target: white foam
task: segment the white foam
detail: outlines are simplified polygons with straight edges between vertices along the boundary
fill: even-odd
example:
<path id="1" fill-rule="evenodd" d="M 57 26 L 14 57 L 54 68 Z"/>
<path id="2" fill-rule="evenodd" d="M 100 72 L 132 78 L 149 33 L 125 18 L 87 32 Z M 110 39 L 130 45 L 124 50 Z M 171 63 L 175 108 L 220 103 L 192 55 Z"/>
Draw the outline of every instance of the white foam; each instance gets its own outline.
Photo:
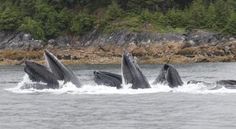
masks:
<path id="1" fill-rule="evenodd" d="M 84 85 L 80 88 L 78 88 L 70 82 L 65 84 L 64 83 L 63 81 L 59 82 L 61 88 L 57 89 L 45 89 L 39 90 L 32 88 L 26 89 L 22 89 L 20 88 L 26 84 L 35 83 L 30 81 L 27 75 L 25 75 L 22 81 L 18 83 L 17 87 L 5 89 L 7 90 L 16 93 L 35 93 L 39 92 L 39 93 L 43 92 L 55 94 L 145 94 L 156 93 L 167 92 L 180 93 L 201 94 L 219 94 L 236 93 L 236 89 L 229 89 L 223 88 L 225 87 L 215 90 L 209 90 L 208 87 L 200 83 L 198 84 L 187 84 L 185 83 L 184 85 L 177 88 L 170 88 L 169 86 L 162 84 L 152 85 L 151 87 L 153 88 L 145 89 L 130 89 L 131 85 L 126 85 L 121 89 L 117 89 L 114 87 L 110 87 L 102 85 L 98 85 L 90 84 Z"/>

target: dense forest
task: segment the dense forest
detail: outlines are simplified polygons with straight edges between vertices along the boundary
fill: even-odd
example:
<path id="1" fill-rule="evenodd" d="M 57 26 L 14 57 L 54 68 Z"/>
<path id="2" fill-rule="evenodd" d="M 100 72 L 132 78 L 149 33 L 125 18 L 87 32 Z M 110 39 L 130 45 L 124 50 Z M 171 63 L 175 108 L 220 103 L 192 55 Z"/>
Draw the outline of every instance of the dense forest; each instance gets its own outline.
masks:
<path id="1" fill-rule="evenodd" d="M 191 29 L 202 29 L 210 31 L 217 32 L 224 34 L 236 35 L 236 0 L 0 0 L 0 30 L 7 31 L 21 31 L 30 33 L 37 39 L 49 39 L 54 38 L 60 35 L 72 35 L 81 36 L 95 29 L 100 31 L 103 33 L 108 33 L 120 30 L 137 31 L 143 31 L 158 32 L 162 33 L 171 32 L 181 33 Z"/>

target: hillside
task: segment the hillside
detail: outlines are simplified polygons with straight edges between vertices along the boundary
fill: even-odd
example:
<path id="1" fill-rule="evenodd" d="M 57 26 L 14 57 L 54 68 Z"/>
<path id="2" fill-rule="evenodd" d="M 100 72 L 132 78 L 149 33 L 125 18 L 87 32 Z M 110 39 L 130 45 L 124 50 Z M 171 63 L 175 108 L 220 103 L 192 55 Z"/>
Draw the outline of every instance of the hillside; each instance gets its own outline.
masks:
<path id="1" fill-rule="evenodd" d="M 182 33 L 187 30 L 196 29 L 203 29 L 215 32 L 234 35 L 236 34 L 236 1 L 234 0 L 176 0 L 101 0 L 97 1 L 91 0 L 0 0 L 0 30 L 5 31 L 18 31 L 31 33 L 35 39 L 46 40 L 52 39 L 60 36 L 67 35 L 76 36 L 78 37 L 94 30 L 98 30 L 102 33 L 109 33 L 122 30 L 126 30 L 134 32 L 143 32 L 143 31 L 164 33 L 171 32 Z"/>

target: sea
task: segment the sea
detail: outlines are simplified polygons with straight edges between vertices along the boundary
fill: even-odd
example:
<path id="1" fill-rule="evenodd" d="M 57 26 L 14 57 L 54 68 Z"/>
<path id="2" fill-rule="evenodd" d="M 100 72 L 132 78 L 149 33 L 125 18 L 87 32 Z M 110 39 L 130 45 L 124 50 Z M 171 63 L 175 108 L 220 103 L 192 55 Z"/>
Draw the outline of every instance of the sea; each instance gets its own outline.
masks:
<path id="1" fill-rule="evenodd" d="M 192 80 L 204 81 L 212 83 L 218 80 L 227 80 L 231 79 L 236 80 L 236 62 L 231 63 L 204 63 L 184 64 L 174 65 L 184 82 L 184 85 L 176 88 L 171 88 L 164 84 L 151 85 L 152 88 L 146 89 L 131 89 L 129 85 L 125 85 L 123 89 L 119 89 L 102 85 L 97 85 L 94 81 L 93 71 L 105 71 L 120 74 L 121 70 L 120 65 L 91 65 L 87 64 L 81 65 L 72 65 L 68 66 L 75 74 L 84 86 L 78 88 L 71 83 L 66 83 L 60 82 L 60 89 L 46 89 L 40 90 L 32 89 L 21 89 L 22 85 L 30 81 L 24 71 L 24 66 L 0 66 L 0 129 L 236 129 L 236 89 L 227 89 L 223 87 L 219 89 L 211 90 L 203 84 L 187 84 L 187 81 Z M 158 75 L 163 65 L 140 65 L 143 73 L 151 84 Z"/>

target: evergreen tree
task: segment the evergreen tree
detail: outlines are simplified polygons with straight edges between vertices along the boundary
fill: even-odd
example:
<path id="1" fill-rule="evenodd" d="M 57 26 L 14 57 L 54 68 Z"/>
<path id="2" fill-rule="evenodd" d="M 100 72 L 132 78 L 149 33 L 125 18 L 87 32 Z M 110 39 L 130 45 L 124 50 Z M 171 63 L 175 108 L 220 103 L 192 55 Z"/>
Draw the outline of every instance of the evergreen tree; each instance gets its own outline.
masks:
<path id="1" fill-rule="evenodd" d="M 6 8 L 3 12 L 0 12 L 0 30 L 12 30 L 10 31 L 14 30 L 18 28 L 22 21 L 22 17 L 18 8 L 14 7 L 10 7 Z"/>
<path id="2" fill-rule="evenodd" d="M 84 34 L 92 29 L 93 29 L 94 23 L 94 18 L 91 16 L 85 13 L 81 13 L 79 14 L 75 17 L 73 18 L 71 28 L 70 27 L 71 32 L 81 35 L 82 34 Z"/>
<path id="3" fill-rule="evenodd" d="M 223 0 L 217 0 L 215 4 L 216 18 L 216 19 L 215 23 L 218 30 L 222 30 L 225 26 L 227 23 L 228 19 L 230 15 L 230 11 L 229 8 L 230 10 L 228 3 Z"/>
<path id="4" fill-rule="evenodd" d="M 38 22 L 32 19 L 30 18 L 32 17 L 25 17 L 22 24 L 21 25 L 18 30 L 23 31 L 21 32 L 26 32 L 32 34 L 33 37 L 37 39 L 44 39 L 45 37 L 44 31 L 42 25 Z"/>
<path id="5" fill-rule="evenodd" d="M 216 29 L 217 28 L 216 25 L 217 16 L 216 11 L 214 6 L 215 5 L 211 3 L 208 8 L 207 11 L 205 19 L 206 23 L 206 27 L 210 29 Z"/>
<path id="6" fill-rule="evenodd" d="M 236 35 L 236 12 L 231 12 L 231 15 L 224 30 L 225 33 L 229 34 Z"/>
<path id="7" fill-rule="evenodd" d="M 53 38 L 58 35 L 59 31 L 59 27 L 60 25 L 58 21 L 59 20 L 58 15 L 58 14 L 54 8 L 46 3 L 42 2 L 43 1 L 38 1 L 36 5 L 36 11 L 35 15 L 36 14 L 33 19 L 37 19 L 35 20 L 38 21 L 42 24 L 43 28 L 43 29 L 45 32 L 45 37 L 48 38 Z"/>
<path id="8" fill-rule="evenodd" d="M 205 11 L 206 11 L 202 0 L 194 0 L 193 3 L 190 8 L 190 26 L 197 27 L 202 27 L 206 25 L 204 24 L 206 24 L 204 20 L 205 18 Z"/>

